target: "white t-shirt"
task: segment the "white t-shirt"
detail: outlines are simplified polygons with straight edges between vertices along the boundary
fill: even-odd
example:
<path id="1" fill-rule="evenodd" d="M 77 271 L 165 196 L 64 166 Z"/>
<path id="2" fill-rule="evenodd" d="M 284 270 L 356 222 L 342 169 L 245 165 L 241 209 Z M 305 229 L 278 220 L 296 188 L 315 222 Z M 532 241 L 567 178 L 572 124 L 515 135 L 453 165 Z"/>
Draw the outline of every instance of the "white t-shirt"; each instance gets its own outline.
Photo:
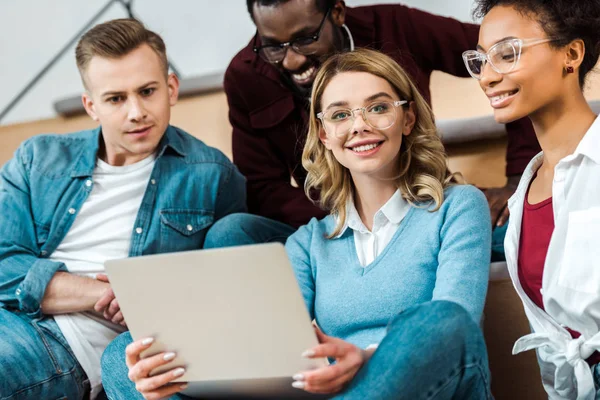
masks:
<path id="1" fill-rule="evenodd" d="M 126 258 L 129 254 L 132 232 L 147 185 L 150 178 L 156 157 L 154 155 L 134 164 L 120 167 L 112 166 L 98 159 L 91 179 L 85 185 L 93 186 L 89 196 L 80 209 L 69 231 L 50 259 L 64 263 L 70 273 L 95 278 L 96 274 L 104 272 L 104 262 L 111 259 Z M 126 330 L 123 326 L 117 325 L 105 320 L 101 315 L 89 312 L 57 315 L 54 318 L 90 381 L 91 389 L 91 399 L 95 398 L 101 389 L 100 359 L 105 348 L 120 333 Z"/>

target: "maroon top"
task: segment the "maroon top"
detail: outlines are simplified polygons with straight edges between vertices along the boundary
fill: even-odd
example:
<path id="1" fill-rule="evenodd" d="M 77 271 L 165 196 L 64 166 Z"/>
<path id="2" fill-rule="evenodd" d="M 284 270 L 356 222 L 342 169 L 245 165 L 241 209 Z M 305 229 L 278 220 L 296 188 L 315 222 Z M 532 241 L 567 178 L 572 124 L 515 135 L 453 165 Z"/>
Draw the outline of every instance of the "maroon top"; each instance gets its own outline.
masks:
<path id="1" fill-rule="evenodd" d="M 321 218 L 326 214 L 307 199 L 302 188 L 307 174 L 301 165 L 301 155 L 307 131 L 308 113 L 308 100 L 298 97 L 283 81 L 277 68 L 262 60 L 251 50 L 254 39 L 234 57 L 225 73 L 224 86 L 229 105 L 229 116 L 233 129 L 233 159 L 248 181 L 248 205 L 250 212 L 284 222 L 296 227 L 306 223 L 313 217 Z M 407 70 L 426 99 L 430 100 L 430 76 L 433 70 L 440 70 L 456 76 L 469 77 L 460 55 L 464 50 L 476 48 L 479 26 L 435 15 L 400 5 L 375 5 L 347 9 L 346 23 L 352 35 L 356 47 L 370 47 L 388 54 Z M 529 119 L 508 124 L 507 175 L 521 174 L 527 163 L 540 149 Z M 289 185 L 292 176 L 300 187 L 296 188 Z"/>
<path id="2" fill-rule="evenodd" d="M 554 221 L 552 201 L 552 197 L 534 205 L 530 204 L 527 199 L 529 193 L 529 189 L 525 197 L 518 256 L 518 274 L 521 285 L 528 296 L 539 308 L 544 309 L 543 298 L 541 291 L 542 285 L 542 279 L 545 261 L 550 241 L 554 228 Z"/>
<path id="3" fill-rule="evenodd" d="M 546 256 L 550 241 L 554 228 L 554 219 L 552 201 L 552 197 L 534 205 L 530 204 L 527 199 L 529 193 L 529 189 L 525 197 L 518 257 L 518 274 L 520 283 L 528 297 L 540 308 L 544 309 L 542 289 L 542 280 Z M 600 353 L 596 352 L 586 360 L 591 366 L 600 362 Z M 566 327 L 573 338 L 578 338 L 581 334 Z"/>

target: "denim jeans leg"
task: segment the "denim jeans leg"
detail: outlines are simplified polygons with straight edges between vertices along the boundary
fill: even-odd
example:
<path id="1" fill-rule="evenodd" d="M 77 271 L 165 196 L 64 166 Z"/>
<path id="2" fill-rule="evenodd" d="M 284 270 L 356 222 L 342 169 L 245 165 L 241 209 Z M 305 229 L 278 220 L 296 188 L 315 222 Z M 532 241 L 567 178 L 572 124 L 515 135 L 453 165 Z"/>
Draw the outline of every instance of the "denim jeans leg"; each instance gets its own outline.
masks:
<path id="1" fill-rule="evenodd" d="M 592 367 L 592 373 L 593 375 L 596 392 L 595 398 L 596 400 L 600 400 L 600 364 L 597 364 Z"/>
<path id="2" fill-rule="evenodd" d="M 0 399 L 5 400 L 53 399 L 82 399 L 89 394 L 89 387 L 85 373 L 74 356 L 60 330 L 52 318 L 32 319 L 24 313 L 10 311 L 0 307 Z"/>
<path id="3" fill-rule="evenodd" d="M 285 244 L 285 242 L 290 235 L 295 232 L 294 228 L 286 224 L 263 217 L 251 214 L 239 213 L 231 214 L 215 222 L 208 231 L 205 239 L 204 248 L 215 248 L 244 245 L 263 243 L 278 242 Z"/>
<path id="4" fill-rule="evenodd" d="M 444 400 L 448 399 L 477 400 L 491 399 L 489 369 L 486 349 L 482 334 L 478 326 L 463 308 L 454 303 L 445 301 L 435 301 L 410 308 L 393 319 L 388 328 L 388 332 L 371 358 L 361 369 L 351 382 L 350 386 L 335 398 L 347 400 L 370 399 L 399 399 L 414 400 L 421 399 Z"/>
<path id="5" fill-rule="evenodd" d="M 125 360 L 125 347 L 133 341 L 129 332 L 125 332 L 112 341 L 103 353 L 101 361 L 102 371 L 102 381 L 105 392 L 109 400 L 144 400 L 143 396 L 137 391 L 133 382 L 128 379 L 128 369 Z M 191 399 L 187 396 L 181 395 L 174 395 L 169 399 L 174 400 Z"/>
<path id="6" fill-rule="evenodd" d="M 504 248 L 504 241 L 506 234 L 508 226 L 508 220 L 504 225 L 494 227 L 492 233 L 492 243 L 491 262 L 507 261 L 506 260 Z"/>

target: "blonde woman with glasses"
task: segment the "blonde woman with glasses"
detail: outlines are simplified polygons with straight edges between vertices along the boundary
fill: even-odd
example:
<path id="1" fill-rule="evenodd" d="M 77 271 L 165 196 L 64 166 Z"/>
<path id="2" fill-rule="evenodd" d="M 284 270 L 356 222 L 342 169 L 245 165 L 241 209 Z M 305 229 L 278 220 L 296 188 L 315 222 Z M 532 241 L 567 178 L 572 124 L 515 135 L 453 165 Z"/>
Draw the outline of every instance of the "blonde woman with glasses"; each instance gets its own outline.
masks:
<path id="1" fill-rule="evenodd" d="M 292 386 L 313 393 L 339 394 L 343 399 L 414 399 L 424 397 L 435 399 L 490 399 L 487 355 L 479 327 L 487 288 L 491 233 L 489 214 L 485 197 L 475 187 L 457 184 L 455 176 L 448 171 L 446 157 L 434 125 L 432 111 L 402 68 L 387 56 L 374 51 L 363 49 L 333 56 L 320 68 L 312 91 L 309 132 L 303 154 L 303 165 L 308 172 L 305 190 L 318 205 L 331 213 L 322 220 L 313 219 L 289 238 L 286 247 L 311 316 L 318 325 L 319 346 L 307 350 L 304 356 L 335 358 L 335 364 L 312 371 L 299 371 Z"/>
<path id="2" fill-rule="evenodd" d="M 586 77 L 598 62 L 600 51 L 600 0 L 567 1 L 563 0 L 478 0 L 476 13 L 484 18 L 481 26 L 478 49 L 464 53 L 465 64 L 471 75 L 477 79 L 489 99 L 497 122 L 506 123 L 528 116 L 532 120 L 542 152 L 531 161 L 524 173 L 516 193 L 509 201 L 510 221 L 505 242 L 506 259 L 514 285 L 523 302 L 533 333 L 518 340 L 513 349 L 514 354 L 533 349 L 537 350 L 543 384 L 550 399 L 600 399 L 600 354 L 600 245 L 600 122 L 588 104 L 582 92 Z"/>

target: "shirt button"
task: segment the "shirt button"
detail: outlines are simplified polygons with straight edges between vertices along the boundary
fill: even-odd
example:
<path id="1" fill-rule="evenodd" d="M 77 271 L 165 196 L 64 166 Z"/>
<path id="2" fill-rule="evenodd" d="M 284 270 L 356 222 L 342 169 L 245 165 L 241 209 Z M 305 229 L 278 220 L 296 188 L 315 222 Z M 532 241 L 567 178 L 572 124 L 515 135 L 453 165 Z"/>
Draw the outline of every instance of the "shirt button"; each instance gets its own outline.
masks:
<path id="1" fill-rule="evenodd" d="M 68 210 L 69 214 L 75 214 L 76 210 L 73 208 L 71 208 Z"/>
<path id="2" fill-rule="evenodd" d="M 85 184 L 87 187 L 91 187 L 92 185 L 92 181 L 88 179 L 89 180 L 86 180 Z"/>
<path id="3" fill-rule="evenodd" d="M 16 289 L 15 293 L 18 297 L 21 293 L 21 289 Z"/>
<path id="4" fill-rule="evenodd" d="M 143 230 L 142 229 L 141 227 L 137 227 L 136 229 L 136 233 L 139 234 L 141 234 Z"/>
<path id="5" fill-rule="evenodd" d="M 192 231 L 193 229 L 192 225 L 188 224 L 186 228 L 188 231 Z"/>
<path id="6" fill-rule="evenodd" d="M 42 257 L 43 256 L 47 255 L 47 251 L 43 250 L 41 252 Z"/>
<path id="7" fill-rule="evenodd" d="M 154 185 L 156 184 L 156 180 L 155 179 L 151 179 L 151 184 Z"/>

